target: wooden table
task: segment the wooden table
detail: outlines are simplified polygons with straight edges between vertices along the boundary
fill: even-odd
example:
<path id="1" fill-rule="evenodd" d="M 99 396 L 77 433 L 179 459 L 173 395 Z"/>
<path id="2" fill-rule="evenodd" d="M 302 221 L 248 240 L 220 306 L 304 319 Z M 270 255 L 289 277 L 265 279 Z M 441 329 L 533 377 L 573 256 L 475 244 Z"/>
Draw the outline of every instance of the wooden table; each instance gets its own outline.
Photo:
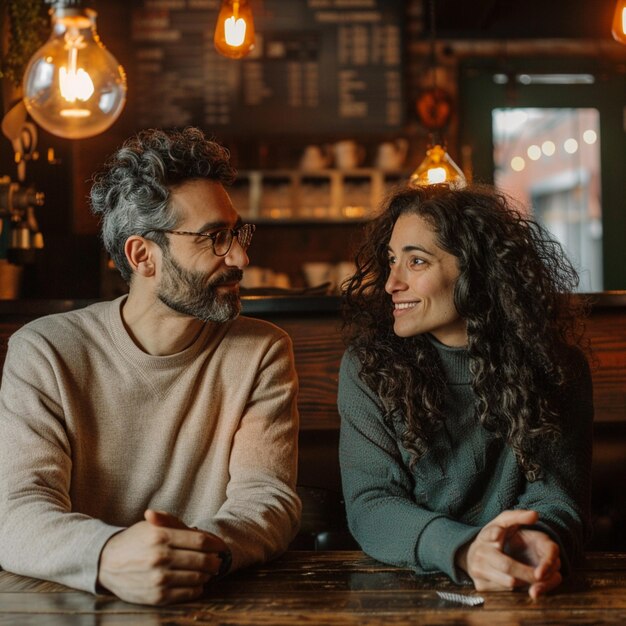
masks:
<path id="1" fill-rule="evenodd" d="M 245 624 L 314 626 L 330 624 L 355 625 L 375 625 L 422 624 L 486 626 L 492 625 L 513 626 L 527 624 L 626 624 L 626 554 L 598 553 L 588 555 L 586 565 L 556 592 L 533 603 L 524 592 L 483 593 L 484 605 L 479 607 L 464 607 L 439 599 L 436 590 L 476 594 L 470 587 L 456 587 L 444 576 L 417 577 L 409 570 L 384 565 L 367 557 L 361 552 L 298 552 L 294 551 L 267 565 L 238 573 L 218 583 L 200 600 L 190 603 L 159 608 L 128 604 L 108 595 L 94 595 L 69 589 L 60 585 L 0 572 L 0 626 L 124 626 L 130 624 L 142 626 L 225 625 Z"/>

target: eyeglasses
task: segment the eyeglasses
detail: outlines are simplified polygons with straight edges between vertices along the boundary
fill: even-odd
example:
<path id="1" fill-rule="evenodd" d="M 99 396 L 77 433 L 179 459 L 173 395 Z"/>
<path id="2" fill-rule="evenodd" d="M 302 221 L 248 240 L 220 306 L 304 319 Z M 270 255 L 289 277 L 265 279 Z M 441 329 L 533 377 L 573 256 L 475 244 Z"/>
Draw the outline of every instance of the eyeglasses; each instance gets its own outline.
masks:
<path id="1" fill-rule="evenodd" d="M 240 226 L 232 229 L 224 229 L 212 233 L 185 231 L 158 229 L 153 229 L 143 232 L 140 236 L 145 236 L 149 233 L 154 232 L 199 237 L 205 239 L 211 240 L 214 254 L 220 257 L 226 256 L 230 250 L 234 239 L 236 238 L 240 246 L 245 250 L 249 247 L 254 233 L 256 229 L 256 225 L 252 224 L 244 224 Z"/>

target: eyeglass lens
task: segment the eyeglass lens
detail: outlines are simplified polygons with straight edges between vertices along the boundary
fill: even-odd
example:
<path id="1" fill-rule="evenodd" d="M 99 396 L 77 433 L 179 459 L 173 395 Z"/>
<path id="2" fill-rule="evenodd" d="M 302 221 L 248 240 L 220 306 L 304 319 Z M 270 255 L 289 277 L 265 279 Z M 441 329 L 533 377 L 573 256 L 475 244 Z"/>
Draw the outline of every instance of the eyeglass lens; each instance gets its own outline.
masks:
<path id="1" fill-rule="evenodd" d="M 237 231 L 237 236 L 239 243 L 243 249 L 247 249 L 251 242 L 253 234 L 255 230 L 255 225 L 249 224 L 243 224 Z"/>
<path id="2" fill-rule="evenodd" d="M 223 256 L 227 254 L 231 247 L 234 233 L 236 234 L 239 244 L 244 250 L 248 248 L 251 242 L 254 226 L 249 224 L 246 224 L 236 229 L 230 229 L 219 231 L 215 233 L 214 246 L 214 251 L 216 255 Z"/>

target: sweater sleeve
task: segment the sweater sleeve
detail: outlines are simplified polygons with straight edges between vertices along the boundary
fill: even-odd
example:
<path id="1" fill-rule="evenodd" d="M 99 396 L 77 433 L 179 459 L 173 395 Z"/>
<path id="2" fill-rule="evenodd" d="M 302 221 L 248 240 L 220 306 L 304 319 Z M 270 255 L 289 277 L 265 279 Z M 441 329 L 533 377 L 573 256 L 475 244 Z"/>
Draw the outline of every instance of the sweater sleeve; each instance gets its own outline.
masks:
<path id="1" fill-rule="evenodd" d="M 225 539 L 232 553 L 232 570 L 275 557 L 285 550 L 299 528 L 301 504 L 296 492 L 298 431 L 297 394 L 297 377 L 294 364 L 291 341 L 286 334 L 271 345 L 263 357 L 256 376 L 256 381 L 233 441 L 229 465 L 230 476 L 226 493 L 226 500 L 206 528 Z"/>
<path id="2" fill-rule="evenodd" d="M 465 576 L 455 565 L 454 561 L 457 550 L 479 532 L 479 528 L 461 523 L 442 514 L 417 505 L 412 494 L 413 479 L 402 459 L 394 432 L 384 424 L 380 403 L 373 392 L 359 379 L 359 361 L 347 351 L 340 367 L 338 404 L 341 417 L 340 458 L 343 488 L 350 530 L 365 552 L 378 560 L 395 565 L 412 567 L 419 573 L 442 571 L 457 582 L 465 582 Z"/>
<path id="3" fill-rule="evenodd" d="M 0 565 L 5 569 L 18 574 L 50 580 L 91 592 L 95 592 L 100 552 L 107 540 L 122 529 L 73 511 L 69 493 L 72 462 L 70 438 L 67 434 L 52 352 L 38 335 L 29 331 L 21 331 L 10 339 L 4 368 L 0 394 Z"/>
<path id="4" fill-rule="evenodd" d="M 554 446 L 546 447 L 539 460 L 544 474 L 541 479 L 528 484 L 517 504 L 518 508 L 534 510 L 539 513 L 539 520 L 536 527 L 550 534 L 560 545 L 564 573 L 582 557 L 584 545 L 590 529 L 591 460 L 592 452 L 593 400 L 591 375 L 587 361 L 578 351 L 572 369 L 578 375 L 562 394 L 561 415 L 561 435 Z"/>

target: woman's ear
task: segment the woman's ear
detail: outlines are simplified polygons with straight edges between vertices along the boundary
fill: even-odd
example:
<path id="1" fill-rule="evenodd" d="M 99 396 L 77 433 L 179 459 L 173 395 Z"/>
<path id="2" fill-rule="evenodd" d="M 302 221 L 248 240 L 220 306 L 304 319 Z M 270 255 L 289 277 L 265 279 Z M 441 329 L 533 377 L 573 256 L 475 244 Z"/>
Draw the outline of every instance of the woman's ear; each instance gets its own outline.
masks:
<path id="1" fill-rule="evenodd" d="M 156 265 L 155 260 L 157 244 L 138 235 L 133 235 L 126 240 L 124 249 L 126 257 L 130 265 L 133 272 L 144 277 L 150 277 L 155 275 L 156 271 Z"/>

